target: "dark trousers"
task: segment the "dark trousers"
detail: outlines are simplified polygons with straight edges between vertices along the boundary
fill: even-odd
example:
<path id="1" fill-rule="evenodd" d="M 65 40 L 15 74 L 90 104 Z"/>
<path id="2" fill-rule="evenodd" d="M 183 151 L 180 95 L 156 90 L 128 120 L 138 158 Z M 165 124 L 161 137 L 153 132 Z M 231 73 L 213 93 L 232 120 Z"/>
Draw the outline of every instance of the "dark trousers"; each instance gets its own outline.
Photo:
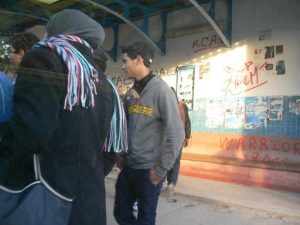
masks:
<path id="1" fill-rule="evenodd" d="M 116 191 L 114 211 L 114 215 L 118 224 L 123 225 L 155 225 L 156 215 L 156 211 L 158 200 L 163 183 L 163 179 L 157 186 L 153 185 L 150 179 L 149 174 L 149 169 L 134 169 L 126 167 L 120 172 L 116 184 Z M 138 214 L 137 219 L 133 213 L 133 206 L 135 201 L 139 202 L 138 203 Z"/>
<path id="2" fill-rule="evenodd" d="M 176 160 L 173 165 L 173 166 L 167 173 L 167 182 L 168 186 L 169 184 L 173 184 L 175 186 L 177 183 L 180 167 L 180 163 L 182 152 L 182 147 L 180 151 L 180 152 Z"/>
<path id="3" fill-rule="evenodd" d="M 103 152 L 103 157 L 104 173 L 105 178 L 112 170 L 115 164 L 115 157 L 114 153 L 108 152 Z"/>

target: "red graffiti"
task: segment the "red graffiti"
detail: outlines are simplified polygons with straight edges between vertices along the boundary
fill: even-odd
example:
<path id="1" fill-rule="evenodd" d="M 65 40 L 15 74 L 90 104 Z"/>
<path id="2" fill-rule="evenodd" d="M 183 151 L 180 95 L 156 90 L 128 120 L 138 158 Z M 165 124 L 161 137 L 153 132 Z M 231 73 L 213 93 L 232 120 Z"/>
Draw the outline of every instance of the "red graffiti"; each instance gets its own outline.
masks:
<path id="1" fill-rule="evenodd" d="M 244 64 L 244 68 L 240 70 L 235 70 L 230 67 L 229 66 L 225 67 L 225 71 L 229 74 L 229 78 L 228 79 L 224 81 L 225 87 L 221 90 L 225 93 L 225 97 L 228 93 L 232 95 L 237 95 L 251 90 L 263 85 L 267 83 L 267 81 L 261 81 L 259 78 L 259 71 L 264 69 L 267 64 L 267 62 L 263 63 L 262 65 L 258 67 L 253 65 L 253 61 L 249 61 Z"/>
<path id="2" fill-rule="evenodd" d="M 128 78 L 125 76 L 114 76 L 113 75 L 112 80 L 115 84 L 118 87 L 122 87 L 122 89 L 126 90 L 125 92 L 129 90 L 131 88 L 132 84 L 132 80 Z"/>
<path id="3" fill-rule="evenodd" d="M 250 137 L 244 136 L 243 137 L 235 138 L 229 138 L 225 137 L 220 139 L 220 147 L 222 150 L 233 151 L 270 151 L 291 152 L 295 155 L 300 155 L 300 141 L 298 142 L 292 142 L 279 139 L 271 138 L 250 136 Z"/>
<path id="4" fill-rule="evenodd" d="M 300 143 L 295 143 L 294 154 L 296 155 L 300 155 Z"/>
<path id="5" fill-rule="evenodd" d="M 288 162 L 288 158 L 274 157 L 268 154 L 266 154 L 262 159 L 263 162 L 272 162 L 276 163 L 274 162 L 281 163 L 286 163 Z"/>
<path id="6" fill-rule="evenodd" d="M 206 36 L 198 39 L 193 40 L 192 44 L 192 48 L 194 52 L 200 51 L 201 50 L 214 48 L 224 46 L 223 42 L 220 37 L 216 34 L 210 36 Z"/>
<path id="7" fill-rule="evenodd" d="M 269 137 L 243 136 L 238 138 L 231 138 L 225 137 L 220 139 L 220 149 L 224 151 L 223 154 L 229 155 L 235 155 L 236 152 L 241 152 L 245 159 L 254 161 L 271 162 L 277 162 L 286 163 L 289 161 L 299 161 L 299 159 L 295 159 L 300 155 L 300 140 L 292 140 L 281 138 L 281 139 Z"/>

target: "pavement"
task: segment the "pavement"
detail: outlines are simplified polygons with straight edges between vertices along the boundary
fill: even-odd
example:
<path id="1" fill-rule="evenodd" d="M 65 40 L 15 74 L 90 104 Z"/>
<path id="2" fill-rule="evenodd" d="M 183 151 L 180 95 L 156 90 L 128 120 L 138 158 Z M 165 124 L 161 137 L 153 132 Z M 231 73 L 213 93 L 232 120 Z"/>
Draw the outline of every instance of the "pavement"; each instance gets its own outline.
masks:
<path id="1" fill-rule="evenodd" d="M 196 199 L 209 203 L 223 204 L 247 208 L 262 211 L 299 218 L 300 222 L 300 193 L 277 190 L 256 187 L 218 181 L 191 177 L 187 176 L 181 176 L 180 174 L 178 183 L 175 190 L 177 195 L 187 196 Z M 114 170 L 108 175 L 107 179 L 116 179 L 118 174 L 118 170 Z"/>

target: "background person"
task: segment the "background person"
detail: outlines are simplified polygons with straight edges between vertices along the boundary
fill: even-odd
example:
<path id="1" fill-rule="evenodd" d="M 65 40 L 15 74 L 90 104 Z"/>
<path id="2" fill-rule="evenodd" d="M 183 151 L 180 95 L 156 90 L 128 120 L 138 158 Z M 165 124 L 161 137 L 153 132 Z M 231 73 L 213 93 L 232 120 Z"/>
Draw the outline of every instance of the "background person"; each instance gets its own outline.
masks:
<path id="1" fill-rule="evenodd" d="M 13 99 L 13 84 L 11 80 L 9 79 L 5 73 L 0 71 L 0 142 L 1 144 L 2 137 L 7 127 L 12 115 Z M 4 179 L 5 174 L 4 173 L 9 165 L 9 161 L 7 160 L 2 160 L 2 163 L 0 163 L 0 181 Z"/>
<path id="2" fill-rule="evenodd" d="M 40 40 L 37 36 L 30 32 L 22 32 L 24 33 L 19 33 L 15 34 L 9 38 L 9 42 L 11 46 L 9 56 L 8 55 L 12 68 L 13 66 L 13 70 L 17 70 L 18 69 L 21 62 L 26 53 L 31 50 L 32 46 Z M 16 75 L 15 71 L 10 73 L 10 77 L 13 81 L 14 84 L 16 79 Z"/>
<path id="3" fill-rule="evenodd" d="M 13 84 L 12 82 L 5 73 L 0 71 L 0 142 L 1 140 L 2 134 L 4 130 L 5 126 L 6 123 L 10 121 L 12 115 L 13 99 Z"/>
<path id="4" fill-rule="evenodd" d="M 50 17 L 46 28 L 48 36 L 44 41 L 38 43 L 33 50 L 26 54 L 20 65 L 21 70 L 18 74 L 18 81 L 15 86 L 14 111 L 12 119 L 0 145 L 0 158 L 17 158 L 21 161 L 25 158 L 32 158 L 33 153 L 40 153 L 41 171 L 46 181 L 57 191 L 67 197 L 74 199 L 69 222 L 70 225 L 106 225 L 106 203 L 103 168 L 103 156 L 102 151 L 113 148 L 117 144 L 121 150 L 123 138 L 117 138 L 118 130 L 123 130 L 121 125 L 118 129 L 112 119 L 117 108 L 116 103 L 120 102 L 117 92 L 112 84 L 97 66 L 93 59 L 93 50 L 103 43 L 105 36 L 104 30 L 99 23 L 77 10 L 64 10 Z M 16 166 L 11 169 L 7 177 L 6 183 L 15 183 L 21 180 L 26 185 L 28 181 L 20 178 L 20 168 Z M 115 117 L 117 122 L 122 119 L 119 114 Z M 115 138 L 122 143 L 113 142 Z"/>
<path id="5" fill-rule="evenodd" d="M 16 81 L 17 73 L 16 73 L 23 58 L 27 52 L 31 49 L 33 45 L 39 41 L 38 37 L 33 34 L 29 32 L 15 34 L 9 38 L 10 48 L 9 59 L 13 70 L 8 70 L 5 74 L 1 72 L 0 75 L 0 112 L 0 141 L 6 131 L 7 127 L 12 115 L 13 107 L 13 103 L 14 85 Z M 23 157 L 22 162 L 14 158 L 13 163 L 21 172 L 21 177 L 25 180 L 29 180 L 31 176 L 31 173 L 27 173 L 27 169 L 32 170 L 32 157 L 27 160 Z M 0 172 L 1 170 L 0 179 L 1 184 L 6 178 L 7 172 L 12 164 L 10 159 L 3 159 L 0 165 Z"/>
<path id="6" fill-rule="evenodd" d="M 150 65 L 153 59 L 153 51 L 145 42 L 136 42 L 128 46 L 122 47 L 122 60 L 123 64 L 122 68 L 129 78 L 134 78 L 134 85 L 126 94 L 124 100 L 124 104 L 128 125 L 128 154 L 123 157 L 118 158 L 117 163 L 121 170 L 117 180 L 114 213 L 117 222 L 121 225 L 154 225 L 156 218 L 156 211 L 158 200 L 165 175 L 172 166 L 180 150 L 179 146 L 183 143 L 184 137 L 184 133 L 175 97 L 168 85 L 160 78 L 154 75 L 150 70 Z M 138 214 L 136 218 L 133 213 L 133 205 L 137 199 L 138 205 Z"/>
<path id="7" fill-rule="evenodd" d="M 168 195 L 168 200 L 171 201 L 175 201 L 177 200 L 173 198 L 173 196 L 175 192 L 175 187 L 177 183 L 180 167 L 180 162 L 183 148 L 188 146 L 191 135 L 191 124 L 188 112 L 188 108 L 186 104 L 183 102 L 179 102 L 176 93 L 175 89 L 172 86 L 171 88 L 175 95 L 178 103 L 178 107 L 180 115 L 180 118 L 184 128 L 185 132 L 185 139 L 182 144 L 180 152 L 173 166 L 167 173 L 167 186 L 166 191 Z"/>
<path id="8" fill-rule="evenodd" d="M 116 153 L 112 151 L 105 151 L 107 152 L 103 152 L 104 160 L 103 167 L 104 165 L 104 176 L 106 177 L 112 170 L 115 164 Z M 107 58 L 104 50 L 100 47 L 98 47 L 98 48 L 94 50 L 94 59 L 96 63 L 99 67 L 102 72 L 105 73 L 107 66 Z"/>

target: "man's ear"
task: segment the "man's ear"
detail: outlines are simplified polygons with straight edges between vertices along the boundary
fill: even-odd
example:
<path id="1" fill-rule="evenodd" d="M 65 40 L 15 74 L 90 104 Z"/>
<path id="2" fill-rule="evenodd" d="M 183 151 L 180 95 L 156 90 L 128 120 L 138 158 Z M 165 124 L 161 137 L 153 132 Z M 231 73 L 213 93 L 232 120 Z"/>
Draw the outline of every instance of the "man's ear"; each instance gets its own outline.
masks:
<path id="1" fill-rule="evenodd" d="M 23 56 L 24 58 L 25 53 L 26 52 L 22 49 L 19 50 L 19 54 L 22 60 Z"/>
<path id="2" fill-rule="evenodd" d="M 138 55 L 136 59 L 137 59 L 138 63 L 142 65 L 144 64 L 144 60 L 142 56 Z"/>

